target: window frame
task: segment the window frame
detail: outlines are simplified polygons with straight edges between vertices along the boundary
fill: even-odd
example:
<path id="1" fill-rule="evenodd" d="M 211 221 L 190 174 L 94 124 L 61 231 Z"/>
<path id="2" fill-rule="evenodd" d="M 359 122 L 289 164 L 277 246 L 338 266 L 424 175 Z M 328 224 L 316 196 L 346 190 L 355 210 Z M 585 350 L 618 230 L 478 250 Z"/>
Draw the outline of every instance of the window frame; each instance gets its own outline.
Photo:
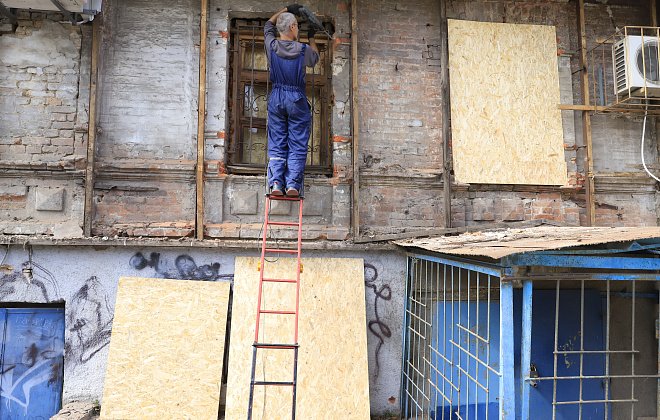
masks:
<path id="1" fill-rule="evenodd" d="M 264 26 L 267 19 L 252 20 L 232 19 L 229 44 L 233 47 L 230 51 L 228 78 L 228 136 L 229 142 L 226 155 L 226 166 L 229 173 L 245 175 L 260 175 L 265 173 L 265 165 L 267 146 L 262 143 L 252 143 L 247 150 L 265 154 L 262 162 L 252 162 L 253 157 L 244 158 L 245 145 L 248 140 L 245 137 L 246 128 L 251 134 L 252 129 L 263 130 L 266 137 L 267 118 L 260 118 L 253 115 L 246 116 L 244 110 L 249 109 L 246 92 L 249 85 L 252 92 L 266 87 L 266 95 L 270 95 L 271 87 L 269 70 L 258 70 L 254 64 L 245 65 L 248 56 L 254 58 L 259 50 L 263 51 L 264 39 Z M 317 73 L 317 67 L 307 70 L 306 85 L 307 95 L 313 114 L 305 173 L 332 175 L 332 129 L 331 118 L 332 96 L 332 44 L 328 36 L 322 33 L 315 36 L 320 55 L 320 74 Z M 301 41 L 308 40 L 304 36 L 306 24 L 301 24 Z M 317 137 L 314 131 L 316 117 L 319 125 Z M 252 96 L 253 104 L 263 94 Z M 309 94 L 311 88 L 314 93 L 311 102 Z M 316 157 L 314 151 L 319 151 Z"/>

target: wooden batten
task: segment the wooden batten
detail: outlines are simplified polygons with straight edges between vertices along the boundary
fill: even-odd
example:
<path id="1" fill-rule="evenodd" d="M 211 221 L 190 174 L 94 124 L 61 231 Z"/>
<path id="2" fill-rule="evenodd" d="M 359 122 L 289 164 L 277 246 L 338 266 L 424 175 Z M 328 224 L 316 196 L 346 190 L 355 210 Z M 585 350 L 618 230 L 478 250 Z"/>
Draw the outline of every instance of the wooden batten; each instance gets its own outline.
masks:
<path id="1" fill-rule="evenodd" d="M 353 183 L 352 194 L 352 207 L 353 236 L 357 238 L 359 235 L 359 181 L 359 144 L 358 140 L 359 136 L 359 127 L 357 95 L 358 95 L 358 54 L 357 50 L 358 36 L 358 31 L 356 19 L 357 17 L 357 0 L 351 0 L 351 74 L 352 80 L 351 99 L 352 147 Z"/>
<path id="2" fill-rule="evenodd" d="M 90 81 L 89 115 L 88 130 L 87 159 L 85 185 L 85 199 L 83 227 L 83 232 L 84 236 L 91 236 L 91 230 L 93 214 L 94 171 L 95 159 L 96 131 L 96 113 L 98 66 L 99 44 L 100 40 L 99 19 L 95 19 L 92 23 L 92 47 Z"/>
<path id="3" fill-rule="evenodd" d="M 205 128 L 205 120 L 206 112 L 205 107 L 206 103 L 206 67 L 207 45 L 207 22 L 208 0 L 201 0 L 200 42 L 199 73 L 198 119 L 197 146 L 196 181 L 196 237 L 199 241 L 204 239 L 204 179 L 203 175 L 204 169 L 204 146 L 205 140 L 204 136 Z"/>
<path id="4" fill-rule="evenodd" d="M 588 226 L 595 226 L 595 209 L 594 186 L 593 157 L 593 151 L 591 127 L 591 111 L 587 110 L 582 110 L 582 121 L 583 143 L 585 147 L 584 163 L 585 171 L 585 179 L 587 223 Z M 580 64 L 581 99 L 584 106 L 590 106 L 589 91 L 589 84 L 587 66 L 587 55 L 586 32 L 584 9 L 584 0 L 579 0 L 577 4 L 578 24 L 578 36 L 580 48 L 579 60 Z"/>

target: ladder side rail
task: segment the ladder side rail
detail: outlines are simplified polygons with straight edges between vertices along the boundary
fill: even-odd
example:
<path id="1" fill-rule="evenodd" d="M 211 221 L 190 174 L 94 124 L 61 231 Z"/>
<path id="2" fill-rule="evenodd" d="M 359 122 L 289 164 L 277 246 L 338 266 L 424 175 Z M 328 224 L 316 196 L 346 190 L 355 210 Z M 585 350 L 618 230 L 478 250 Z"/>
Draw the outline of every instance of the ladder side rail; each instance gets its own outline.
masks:
<path id="1" fill-rule="evenodd" d="M 301 252 L 302 230 L 302 213 L 303 201 L 302 198 L 299 201 L 299 216 L 298 235 L 297 252 L 296 289 L 295 327 L 294 343 L 298 345 L 298 332 L 299 310 L 299 302 L 301 265 Z"/>
<path id="2" fill-rule="evenodd" d="M 261 314 L 261 304 L 262 294 L 263 280 L 265 268 L 265 264 L 266 242 L 268 227 L 268 222 L 270 206 L 270 196 L 266 195 L 266 200 L 265 217 L 261 256 L 260 263 L 260 272 L 258 290 L 258 298 L 257 305 L 256 320 L 255 337 L 254 342 L 257 343 L 259 342 L 258 338 Z"/>

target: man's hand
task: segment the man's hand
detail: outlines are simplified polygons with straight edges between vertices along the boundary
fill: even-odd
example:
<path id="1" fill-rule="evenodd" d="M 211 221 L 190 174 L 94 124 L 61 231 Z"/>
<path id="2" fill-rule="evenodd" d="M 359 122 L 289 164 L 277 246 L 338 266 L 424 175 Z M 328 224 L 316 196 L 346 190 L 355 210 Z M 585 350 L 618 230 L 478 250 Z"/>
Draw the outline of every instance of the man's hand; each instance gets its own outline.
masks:
<path id="1" fill-rule="evenodd" d="M 308 39 L 312 40 L 317 32 L 317 30 L 315 28 L 311 27 L 308 30 Z"/>
<path id="2" fill-rule="evenodd" d="M 294 15 L 298 15 L 299 13 L 299 11 L 302 6 L 298 4 L 292 4 L 288 6 L 287 5 L 286 9 L 288 12 L 294 14 Z"/>

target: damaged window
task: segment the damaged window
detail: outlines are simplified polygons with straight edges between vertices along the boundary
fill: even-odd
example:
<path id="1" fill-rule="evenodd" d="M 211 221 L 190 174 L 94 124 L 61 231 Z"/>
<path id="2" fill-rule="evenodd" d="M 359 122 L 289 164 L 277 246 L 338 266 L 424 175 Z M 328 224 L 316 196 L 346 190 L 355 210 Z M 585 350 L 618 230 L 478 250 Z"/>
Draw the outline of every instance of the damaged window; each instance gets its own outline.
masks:
<path id="1" fill-rule="evenodd" d="M 228 151 L 228 168 L 231 173 L 252 174 L 264 174 L 268 146 L 267 131 L 267 107 L 268 95 L 272 87 L 269 77 L 268 65 L 264 45 L 264 26 L 267 20 L 249 20 L 233 19 L 232 24 L 231 39 L 229 99 L 230 143 Z M 307 67 L 306 94 L 312 113 L 312 120 L 305 173 L 331 174 L 331 126 L 330 122 L 331 68 L 331 50 L 327 34 L 317 33 L 315 37 L 319 52 L 319 63 L 313 68 Z M 300 36 L 302 42 L 307 43 L 307 35 L 306 24 L 301 24 Z"/>

